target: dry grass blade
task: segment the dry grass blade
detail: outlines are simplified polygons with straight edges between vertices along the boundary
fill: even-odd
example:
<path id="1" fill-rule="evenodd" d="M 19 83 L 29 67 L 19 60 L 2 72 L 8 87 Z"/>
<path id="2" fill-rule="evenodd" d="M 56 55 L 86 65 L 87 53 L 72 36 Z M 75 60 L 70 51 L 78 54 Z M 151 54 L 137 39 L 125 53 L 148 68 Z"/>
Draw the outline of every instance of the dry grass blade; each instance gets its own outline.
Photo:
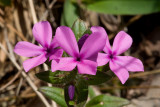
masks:
<path id="1" fill-rule="evenodd" d="M 17 71 L 19 72 L 11 79 L 13 80 L 11 80 L 3 86 L 0 88 L 0 91 L 2 91 L 10 85 L 18 78 L 21 73 L 21 71 Z"/>
<path id="2" fill-rule="evenodd" d="M 28 0 L 29 2 L 29 3 L 31 10 L 32 15 L 34 24 L 38 22 L 35 10 L 33 2 L 33 0 Z"/>

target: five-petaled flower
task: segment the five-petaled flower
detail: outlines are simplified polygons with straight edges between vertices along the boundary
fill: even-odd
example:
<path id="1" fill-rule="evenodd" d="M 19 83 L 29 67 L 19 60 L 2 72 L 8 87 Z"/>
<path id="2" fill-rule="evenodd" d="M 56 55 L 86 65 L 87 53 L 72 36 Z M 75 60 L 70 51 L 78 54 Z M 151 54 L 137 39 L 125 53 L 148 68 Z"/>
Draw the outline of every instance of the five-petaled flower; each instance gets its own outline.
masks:
<path id="1" fill-rule="evenodd" d="M 49 58 L 49 60 L 53 60 L 53 61 L 60 58 L 62 56 L 63 52 L 63 50 L 59 48 L 58 47 L 57 49 L 58 45 L 55 40 L 54 38 L 52 41 L 52 29 L 49 23 L 50 22 L 45 21 L 41 21 L 43 22 L 36 23 L 33 28 L 32 30 L 35 40 L 42 46 L 38 46 L 28 42 L 22 41 L 17 43 L 14 49 L 14 52 L 19 55 L 27 57 L 35 57 L 30 59 L 29 59 L 23 62 L 23 66 L 25 71 L 27 72 L 31 69 L 43 63 Z"/>
<path id="2" fill-rule="evenodd" d="M 102 51 L 105 45 L 106 41 L 106 35 L 102 32 L 100 32 L 98 31 L 104 28 L 100 27 L 91 27 L 92 34 L 86 39 L 81 48 L 78 45 L 75 36 L 71 29 L 68 27 L 62 26 L 57 28 L 55 36 L 57 42 L 62 49 L 72 57 L 64 57 L 60 58 L 59 62 L 53 61 L 52 62 L 51 68 L 53 72 L 57 70 L 68 71 L 72 71 L 77 65 L 77 67 L 79 74 L 85 74 L 96 75 L 97 67 L 97 60 L 98 52 Z"/>
<path id="3" fill-rule="evenodd" d="M 110 69 L 115 73 L 120 80 L 123 85 L 129 77 L 129 75 L 128 71 L 134 72 L 139 71 L 144 71 L 144 68 L 142 63 L 139 59 L 129 56 L 117 56 L 129 49 L 132 43 L 132 39 L 128 34 L 123 31 L 120 31 L 116 36 L 113 42 L 113 46 L 111 50 L 111 48 L 108 38 L 107 39 L 106 44 L 103 50 L 106 53 L 99 53 L 97 58 L 98 66 L 101 66 L 107 64 L 109 62 Z M 107 35 L 105 31 L 101 31 L 104 33 Z"/>

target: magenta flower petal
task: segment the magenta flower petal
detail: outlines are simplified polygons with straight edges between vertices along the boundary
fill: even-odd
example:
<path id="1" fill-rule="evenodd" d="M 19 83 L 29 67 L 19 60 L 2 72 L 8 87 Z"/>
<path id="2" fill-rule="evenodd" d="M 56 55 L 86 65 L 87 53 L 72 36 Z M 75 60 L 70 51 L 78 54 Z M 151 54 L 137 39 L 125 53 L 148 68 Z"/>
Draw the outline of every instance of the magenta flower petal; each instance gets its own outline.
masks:
<path id="1" fill-rule="evenodd" d="M 27 72 L 31 69 L 45 62 L 47 59 L 45 56 L 47 54 L 42 54 L 38 56 L 30 59 L 28 59 L 25 61 L 23 63 L 24 70 Z"/>
<path id="2" fill-rule="evenodd" d="M 74 58 L 70 57 L 66 57 L 64 58 L 60 58 L 58 62 L 54 60 L 52 62 L 51 68 L 53 72 L 57 70 L 66 71 L 70 71 L 74 69 L 76 67 L 77 63 Z"/>
<path id="3" fill-rule="evenodd" d="M 61 46 L 63 50 L 67 52 L 70 56 L 77 57 L 79 53 L 79 50 L 76 39 L 73 32 L 72 31 L 69 27 L 62 26 L 57 28 L 55 36 L 58 44 L 59 44 L 60 48 Z"/>
<path id="4" fill-rule="evenodd" d="M 39 22 L 35 24 L 34 25 L 32 31 L 34 36 L 36 40 L 37 41 L 44 47 L 48 48 L 51 42 L 52 36 L 52 29 L 49 23 L 50 22 L 44 21 L 40 22 Z"/>
<path id="5" fill-rule="evenodd" d="M 130 48 L 132 44 L 132 39 L 128 34 L 123 31 L 120 31 L 116 36 L 113 43 L 113 47 L 112 50 L 115 55 L 120 55 L 121 54 Z"/>
<path id="6" fill-rule="evenodd" d="M 87 60 L 83 60 L 77 64 L 77 67 L 79 74 L 85 74 L 96 75 L 97 67 L 97 63 L 93 61 Z"/>
<path id="7" fill-rule="evenodd" d="M 109 60 L 109 55 L 104 53 L 98 53 L 98 55 L 97 62 L 98 66 L 102 66 L 108 63 L 110 59 Z"/>
<path id="8" fill-rule="evenodd" d="M 53 51 L 49 53 L 49 60 L 57 59 L 61 58 L 61 57 L 63 53 L 63 49 L 53 49 Z"/>
<path id="9" fill-rule="evenodd" d="M 100 32 L 104 34 L 105 36 L 106 34 L 106 44 L 103 50 L 104 50 L 105 53 L 110 53 L 111 51 L 111 46 L 110 45 L 108 36 L 104 28 L 100 27 L 91 27 L 91 31 L 94 32 Z"/>
<path id="10" fill-rule="evenodd" d="M 115 62 L 125 68 L 129 71 L 137 72 L 142 71 L 144 71 L 144 67 L 142 63 L 139 59 L 129 56 L 116 56 L 116 58 Z"/>
<path id="11" fill-rule="evenodd" d="M 112 52 L 111 48 L 108 37 L 107 35 L 106 44 L 103 50 L 104 52 L 109 54 L 110 53 Z"/>
<path id="12" fill-rule="evenodd" d="M 111 60 L 109 63 L 110 68 L 115 74 L 119 79 L 123 85 L 128 79 L 129 77 L 129 74 L 127 70 L 123 67 L 119 65 L 113 61 Z"/>
<path id="13" fill-rule="evenodd" d="M 14 50 L 15 53 L 22 56 L 29 57 L 37 56 L 43 53 L 44 52 L 43 47 L 38 46 L 28 42 L 22 41 L 23 42 L 18 42 L 15 47 Z"/>
<path id="14" fill-rule="evenodd" d="M 55 48 L 59 46 L 54 36 L 53 40 L 52 40 L 49 48 L 51 49 Z"/>
<path id="15" fill-rule="evenodd" d="M 103 34 L 103 32 L 95 32 L 91 34 L 87 39 L 83 45 L 80 52 L 80 56 L 83 60 L 83 58 L 86 59 L 90 60 L 95 59 L 94 61 L 96 61 L 98 54 L 98 52 L 102 51 L 106 43 L 106 36 L 107 35 Z"/>
<path id="16" fill-rule="evenodd" d="M 71 84 L 68 88 L 68 92 L 70 100 L 73 100 L 75 92 L 75 87 L 72 85 Z"/>

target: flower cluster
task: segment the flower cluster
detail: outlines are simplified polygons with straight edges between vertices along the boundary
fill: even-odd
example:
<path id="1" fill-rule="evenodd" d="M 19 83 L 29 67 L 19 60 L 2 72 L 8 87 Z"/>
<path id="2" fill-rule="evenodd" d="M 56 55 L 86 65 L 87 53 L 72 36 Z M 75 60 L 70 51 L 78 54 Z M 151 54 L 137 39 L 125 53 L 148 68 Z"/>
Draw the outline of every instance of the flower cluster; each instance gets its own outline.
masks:
<path id="1" fill-rule="evenodd" d="M 35 39 L 40 45 L 41 46 L 38 46 L 28 42 L 18 42 L 15 47 L 14 52 L 18 54 L 19 55 L 27 57 L 34 57 L 23 62 L 23 66 L 25 71 L 27 72 L 31 69 L 45 62 L 49 59 L 49 61 L 52 61 L 51 65 L 51 69 L 53 72 L 58 70 L 63 71 L 71 71 L 76 68 L 77 68 L 79 74 L 83 74 L 96 75 L 97 70 L 97 66 L 101 66 L 105 65 L 109 62 L 110 69 L 115 73 L 122 83 L 123 85 L 129 77 L 129 75 L 128 71 L 133 71 L 131 72 L 140 71 L 144 71 L 143 65 L 141 61 L 140 60 L 130 56 L 117 56 L 124 52 L 128 49 L 129 49 L 132 43 L 132 39 L 128 34 L 123 31 L 119 32 L 116 36 L 113 43 L 113 47 L 111 48 L 107 34 L 103 27 L 91 27 L 91 29 L 89 29 L 93 32 L 89 35 L 90 34 L 84 34 L 81 39 L 77 42 L 74 34 L 71 28 L 65 26 L 61 26 L 57 28 L 53 40 L 52 39 L 52 29 L 50 25 L 47 21 L 43 21 L 34 25 L 34 26 L 32 31 Z M 68 57 L 62 57 L 63 51 L 64 51 L 70 56 Z M 72 89 L 72 85 L 70 88 Z"/>

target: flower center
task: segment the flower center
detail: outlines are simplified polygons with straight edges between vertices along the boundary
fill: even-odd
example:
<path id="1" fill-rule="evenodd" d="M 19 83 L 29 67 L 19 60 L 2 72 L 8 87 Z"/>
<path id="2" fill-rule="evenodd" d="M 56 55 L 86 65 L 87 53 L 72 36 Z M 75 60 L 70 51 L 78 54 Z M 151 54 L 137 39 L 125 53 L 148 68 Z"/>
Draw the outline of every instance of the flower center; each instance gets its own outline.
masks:
<path id="1" fill-rule="evenodd" d="M 109 58 L 112 59 L 114 58 L 114 55 L 112 54 L 110 54 Z"/>
<path id="2" fill-rule="evenodd" d="M 47 48 L 45 49 L 46 55 L 47 59 L 51 54 L 51 49 Z"/>
<path id="3" fill-rule="evenodd" d="M 45 50 L 48 52 L 46 53 L 50 53 L 50 49 Z"/>
<path id="4" fill-rule="evenodd" d="M 79 57 L 75 60 L 80 61 L 81 59 Z"/>

